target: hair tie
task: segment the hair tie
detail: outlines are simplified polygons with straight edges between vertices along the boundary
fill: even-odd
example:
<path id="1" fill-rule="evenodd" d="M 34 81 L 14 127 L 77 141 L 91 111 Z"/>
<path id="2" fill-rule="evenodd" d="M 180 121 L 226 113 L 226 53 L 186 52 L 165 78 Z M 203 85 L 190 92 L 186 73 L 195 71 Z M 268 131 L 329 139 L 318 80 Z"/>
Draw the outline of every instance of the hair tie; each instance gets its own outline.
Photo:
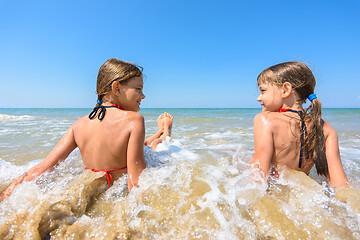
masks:
<path id="1" fill-rule="evenodd" d="M 100 105 L 103 103 L 99 100 L 97 100 L 97 103 Z"/>
<path id="2" fill-rule="evenodd" d="M 312 101 L 312 100 L 317 98 L 316 94 L 311 94 L 308 96 L 308 100 L 311 101 Z"/>

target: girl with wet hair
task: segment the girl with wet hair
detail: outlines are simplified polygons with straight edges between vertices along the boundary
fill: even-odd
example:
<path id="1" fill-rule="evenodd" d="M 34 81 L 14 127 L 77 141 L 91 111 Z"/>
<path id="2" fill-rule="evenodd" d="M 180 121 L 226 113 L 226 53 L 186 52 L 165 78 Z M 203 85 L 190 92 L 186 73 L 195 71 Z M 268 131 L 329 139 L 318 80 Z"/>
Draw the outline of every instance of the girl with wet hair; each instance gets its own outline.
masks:
<path id="1" fill-rule="evenodd" d="M 96 172 L 105 172 L 108 186 L 114 181 L 126 173 L 128 173 L 128 186 L 129 190 L 138 185 L 138 177 L 146 166 L 144 159 L 144 145 L 151 146 L 155 149 L 158 143 L 170 135 L 172 124 L 172 116 L 167 113 L 162 114 L 158 119 L 158 123 L 159 131 L 148 139 L 144 141 L 145 133 L 144 119 L 141 114 L 137 113 L 140 109 L 141 100 L 145 98 L 143 92 L 143 76 L 141 68 L 131 63 L 125 62 L 115 58 L 110 58 L 100 68 L 98 73 L 96 90 L 98 97 L 96 105 L 90 114 L 83 117 L 76 121 L 67 131 L 60 141 L 43 161 L 26 172 L 11 183 L 0 195 L 0 201 L 8 197 L 12 192 L 15 187 L 25 181 L 30 181 L 39 176 L 46 171 L 52 169 L 65 159 L 78 146 L 85 169 Z"/>
<path id="2" fill-rule="evenodd" d="M 254 119 L 254 144 L 253 163 L 255 167 L 260 169 L 262 174 L 266 178 L 272 173 L 277 173 L 277 169 L 285 166 L 308 174 L 315 164 L 318 175 L 324 176 L 330 181 L 333 186 L 346 185 L 346 177 L 342 166 L 339 149 L 337 133 L 328 122 L 322 119 L 321 107 L 321 103 L 314 92 L 316 82 L 313 74 L 309 67 L 302 63 L 298 62 L 285 62 L 270 67 L 264 70 L 258 77 L 257 81 L 260 93 L 257 99 L 261 104 L 262 108 L 262 112 L 256 115 Z M 307 99 L 311 102 L 307 109 L 303 109 L 303 105 Z"/>

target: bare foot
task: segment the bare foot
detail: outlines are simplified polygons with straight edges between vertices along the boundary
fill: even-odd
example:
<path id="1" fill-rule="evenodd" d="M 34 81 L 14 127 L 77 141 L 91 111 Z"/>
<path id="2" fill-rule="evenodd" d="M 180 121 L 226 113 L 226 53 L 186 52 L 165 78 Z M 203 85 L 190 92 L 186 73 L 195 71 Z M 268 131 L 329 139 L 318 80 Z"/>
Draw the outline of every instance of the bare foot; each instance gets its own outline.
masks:
<path id="1" fill-rule="evenodd" d="M 161 114 L 158 118 L 157 120 L 158 126 L 159 131 L 163 133 L 164 131 L 164 114 Z"/>
<path id="2" fill-rule="evenodd" d="M 172 128 L 173 118 L 170 114 L 165 112 L 164 115 L 164 134 L 167 130 L 167 133 L 168 131 L 167 136 L 171 136 L 171 132 Z"/>

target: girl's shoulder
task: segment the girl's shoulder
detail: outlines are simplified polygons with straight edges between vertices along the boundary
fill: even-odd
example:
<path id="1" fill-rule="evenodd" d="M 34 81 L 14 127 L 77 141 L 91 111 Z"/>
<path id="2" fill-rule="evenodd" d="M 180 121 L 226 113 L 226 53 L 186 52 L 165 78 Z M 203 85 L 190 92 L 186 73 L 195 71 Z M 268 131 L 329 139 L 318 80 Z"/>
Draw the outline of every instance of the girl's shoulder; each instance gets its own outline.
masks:
<path id="1" fill-rule="evenodd" d="M 323 119 L 322 118 L 323 122 L 323 130 L 325 138 L 327 138 L 329 136 L 337 136 L 337 134 L 334 128 L 331 126 L 329 122 Z"/>
<path id="2" fill-rule="evenodd" d="M 125 111 L 124 114 L 126 114 L 128 119 L 129 126 L 132 126 L 129 128 L 130 132 L 135 133 L 145 134 L 145 128 L 144 117 L 140 114 L 136 112 L 130 111 Z"/>
<path id="3" fill-rule="evenodd" d="M 73 123 L 71 127 L 75 127 L 79 125 L 81 126 L 82 125 L 87 121 L 89 120 L 89 119 L 88 115 L 86 115 L 80 118 L 76 121 Z"/>
<path id="4" fill-rule="evenodd" d="M 254 121 L 261 121 L 274 122 L 276 120 L 282 119 L 282 115 L 281 114 L 277 112 L 264 111 L 259 113 L 255 116 Z"/>
<path id="5" fill-rule="evenodd" d="M 145 121 L 144 120 L 144 118 L 140 113 L 132 111 L 124 111 L 124 112 L 127 116 L 129 118 L 133 120 Z"/>
<path id="6" fill-rule="evenodd" d="M 128 119 L 129 124 L 139 130 L 143 130 L 145 128 L 144 117 L 139 113 L 131 111 L 124 111 L 124 115 L 125 114 L 127 119 Z M 131 129 L 133 129 L 132 127 Z"/>
<path id="7" fill-rule="evenodd" d="M 289 123 L 288 118 L 286 118 L 283 114 L 276 112 L 275 112 L 264 111 L 257 114 L 254 119 L 254 127 L 261 128 L 265 130 L 271 131 L 277 131 L 280 129 L 289 127 Z"/>

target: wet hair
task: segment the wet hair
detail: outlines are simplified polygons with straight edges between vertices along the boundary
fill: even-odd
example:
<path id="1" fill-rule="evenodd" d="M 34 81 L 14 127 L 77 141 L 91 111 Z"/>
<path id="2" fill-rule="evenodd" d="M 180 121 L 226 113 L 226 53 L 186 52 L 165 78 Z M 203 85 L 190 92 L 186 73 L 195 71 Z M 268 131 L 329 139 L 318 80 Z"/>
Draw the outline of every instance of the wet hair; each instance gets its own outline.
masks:
<path id="1" fill-rule="evenodd" d="M 285 62 L 270 67 L 261 72 L 257 79 L 258 85 L 262 83 L 269 83 L 280 87 L 286 82 L 290 83 L 300 98 L 299 100 L 302 105 L 306 100 L 309 95 L 314 93 L 316 82 L 313 74 L 309 67 L 302 63 L 298 62 Z M 321 105 L 321 101 L 317 98 L 312 100 L 308 108 L 302 113 L 305 121 L 309 122 L 311 130 L 308 133 L 305 139 L 305 145 L 309 158 L 315 162 L 317 173 L 324 176 L 329 177 L 327 160 L 325 152 L 325 141 L 323 129 L 324 120 L 322 120 Z"/>
<path id="2" fill-rule="evenodd" d="M 128 80 L 134 77 L 138 77 L 142 76 L 142 67 L 136 65 L 132 63 L 122 61 L 118 59 L 114 58 L 110 58 L 101 66 L 98 73 L 97 80 L 96 92 L 98 96 L 98 100 L 101 102 L 103 101 L 103 97 L 108 93 L 111 88 L 114 81 L 118 81 L 122 84 L 126 84 Z"/>

